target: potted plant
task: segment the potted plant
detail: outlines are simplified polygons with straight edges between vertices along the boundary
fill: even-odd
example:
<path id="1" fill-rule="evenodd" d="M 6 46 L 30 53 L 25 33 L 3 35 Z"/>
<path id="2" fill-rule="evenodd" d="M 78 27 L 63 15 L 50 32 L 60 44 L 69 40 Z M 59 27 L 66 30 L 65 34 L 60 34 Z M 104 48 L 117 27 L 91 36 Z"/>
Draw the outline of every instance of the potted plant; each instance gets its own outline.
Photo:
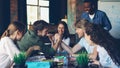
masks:
<path id="1" fill-rule="evenodd" d="M 89 60 L 87 52 L 81 52 L 77 58 L 76 56 L 77 65 L 78 63 L 77 68 L 88 68 L 88 64 Z"/>
<path id="2" fill-rule="evenodd" d="M 25 52 L 21 52 L 17 55 L 16 53 L 14 57 L 14 61 L 15 65 L 14 64 L 13 68 L 27 68 L 27 66 L 25 64 L 26 59 L 26 55 Z"/>

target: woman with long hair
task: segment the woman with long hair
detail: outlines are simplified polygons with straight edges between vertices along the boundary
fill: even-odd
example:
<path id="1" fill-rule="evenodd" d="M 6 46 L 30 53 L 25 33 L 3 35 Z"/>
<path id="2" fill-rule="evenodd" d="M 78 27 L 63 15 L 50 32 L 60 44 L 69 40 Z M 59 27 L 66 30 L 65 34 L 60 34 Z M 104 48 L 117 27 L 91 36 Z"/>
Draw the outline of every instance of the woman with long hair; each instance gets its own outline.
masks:
<path id="1" fill-rule="evenodd" d="M 70 45 L 70 36 L 68 28 L 67 23 L 63 21 L 60 21 L 57 26 L 57 31 L 54 36 L 51 40 L 51 41 L 53 45 L 54 46 L 57 40 L 58 39 L 56 38 L 60 36 L 62 41 L 67 45 Z M 60 43 L 57 49 L 57 52 L 65 52 L 60 45 L 63 45 Z"/>
<path id="2" fill-rule="evenodd" d="M 84 29 L 83 27 L 84 31 L 84 36 L 87 41 L 91 46 L 95 46 L 94 51 L 97 51 L 97 55 L 96 54 L 90 55 L 90 59 L 91 57 L 95 62 L 93 63 L 100 63 L 103 67 L 118 68 L 117 64 L 118 65 L 120 65 L 120 54 L 118 50 L 119 50 L 119 48 L 115 40 L 110 34 L 109 32 L 104 29 L 99 25 L 96 25 L 92 23 L 87 23 L 85 24 L 84 25 Z M 98 54 L 99 58 L 99 61 L 96 61 L 95 59 L 97 56 Z"/>

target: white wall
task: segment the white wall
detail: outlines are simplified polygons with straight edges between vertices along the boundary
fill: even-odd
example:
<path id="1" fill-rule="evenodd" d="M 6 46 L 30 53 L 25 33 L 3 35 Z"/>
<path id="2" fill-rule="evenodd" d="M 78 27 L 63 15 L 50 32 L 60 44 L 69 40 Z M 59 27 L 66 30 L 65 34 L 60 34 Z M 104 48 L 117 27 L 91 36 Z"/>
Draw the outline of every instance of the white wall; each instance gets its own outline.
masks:
<path id="1" fill-rule="evenodd" d="M 112 29 L 110 31 L 111 35 L 116 38 L 119 38 L 120 40 L 120 2 L 117 1 L 119 0 L 115 0 L 118 2 L 110 2 L 112 1 L 108 2 L 108 0 L 103 1 L 105 0 L 100 0 L 98 3 L 98 9 L 103 11 L 106 12 L 107 16 L 108 16 L 110 21 L 111 21 L 112 27 Z"/>

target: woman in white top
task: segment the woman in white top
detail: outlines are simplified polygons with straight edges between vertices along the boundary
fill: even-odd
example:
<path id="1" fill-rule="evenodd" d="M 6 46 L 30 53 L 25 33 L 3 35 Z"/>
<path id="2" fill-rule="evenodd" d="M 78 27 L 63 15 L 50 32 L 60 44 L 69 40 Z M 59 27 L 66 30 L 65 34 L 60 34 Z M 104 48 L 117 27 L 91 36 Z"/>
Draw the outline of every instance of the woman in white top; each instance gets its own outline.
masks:
<path id="1" fill-rule="evenodd" d="M 15 54 L 19 54 L 20 52 L 17 47 L 15 43 L 16 43 L 16 41 L 21 39 L 24 34 L 25 30 L 25 26 L 21 23 L 17 22 L 14 22 L 10 24 L 8 28 L 4 33 L 0 41 L 0 51 L 1 49 L 0 54 L 0 68 L 10 68 L 13 63 L 13 59 Z M 34 47 L 29 48 L 27 52 L 26 53 L 27 56 L 29 56 L 30 52 L 33 50 L 37 50 L 40 48 L 36 46 Z"/>
<path id="2" fill-rule="evenodd" d="M 58 23 L 57 30 L 57 31 L 55 35 L 54 36 L 52 43 L 55 44 L 57 40 L 57 37 L 60 36 L 61 36 L 61 40 L 67 45 L 71 44 L 70 43 L 70 37 L 68 36 L 70 36 L 67 24 L 65 23 L 67 22 L 61 21 Z M 63 52 L 65 51 L 61 48 L 61 46 L 60 45 L 62 44 L 60 44 L 58 47 L 57 52 L 60 52 L 58 51 Z"/>
<path id="3" fill-rule="evenodd" d="M 104 30 L 100 25 L 96 25 L 92 23 L 87 23 L 85 24 L 83 29 L 85 30 L 84 35 L 85 33 L 85 38 L 87 41 L 91 46 L 95 46 L 94 51 L 96 52 L 97 50 L 97 53 L 95 53 L 91 55 L 90 56 L 91 59 L 94 59 L 92 60 L 96 62 L 92 62 L 96 64 L 100 64 L 104 67 L 113 68 L 119 68 L 118 65 L 120 65 L 120 53 L 118 52 L 119 48 L 120 47 L 116 45 L 118 44 L 114 42 L 116 40 L 107 32 L 109 31 Z M 99 58 L 98 62 L 97 60 L 95 60 L 98 54 Z"/>

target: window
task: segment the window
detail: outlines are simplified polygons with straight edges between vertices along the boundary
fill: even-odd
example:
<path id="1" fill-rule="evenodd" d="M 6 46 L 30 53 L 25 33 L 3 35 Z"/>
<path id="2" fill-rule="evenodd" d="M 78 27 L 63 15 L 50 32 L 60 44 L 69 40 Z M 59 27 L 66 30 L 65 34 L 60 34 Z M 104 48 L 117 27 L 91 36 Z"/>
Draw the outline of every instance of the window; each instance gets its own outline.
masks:
<path id="1" fill-rule="evenodd" d="M 46 21 L 49 22 L 49 0 L 27 0 L 27 21 L 29 25 L 30 23 L 33 24 L 33 22 L 37 20 L 41 20 L 41 19 Z"/>

